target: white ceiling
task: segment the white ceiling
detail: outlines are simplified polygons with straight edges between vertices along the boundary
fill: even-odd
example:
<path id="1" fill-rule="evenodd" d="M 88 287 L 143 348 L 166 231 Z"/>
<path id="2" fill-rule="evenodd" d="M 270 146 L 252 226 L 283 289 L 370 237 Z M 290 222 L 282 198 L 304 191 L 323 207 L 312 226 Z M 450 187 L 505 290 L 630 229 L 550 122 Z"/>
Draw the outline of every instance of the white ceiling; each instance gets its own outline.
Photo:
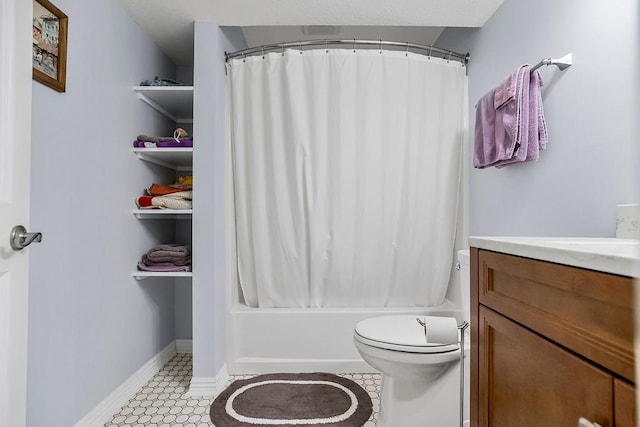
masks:
<path id="1" fill-rule="evenodd" d="M 342 39 L 381 40 L 398 41 L 429 45 L 434 43 L 443 31 L 444 27 L 422 27 L 372 26 L 333 26 L 309 27 L 303 30 L 303 26 L 251 26 L 242 28 L 248 46 L 257 46 L 269 44 L 276 44 L 291 41 L 300 41 L 316 39 Z"/>
<path id="2" fill-rule="evenodd" d="M 367 38 L 430 44 L 435 41 L 444 27 L 481 27 L 501 4 L 502 0 L 293 0 L 120 0 L 123 6 L 140 26 L 177 65 L 193 65 L 193 22 L 198 21 L 210 21 L 222 26 L 241 26 L 249 46 L 314 38 Z M 301 27 L 310 25 L 337 26 L 338 34 L 321 35 L 315 34 L 303 35 Z"/>

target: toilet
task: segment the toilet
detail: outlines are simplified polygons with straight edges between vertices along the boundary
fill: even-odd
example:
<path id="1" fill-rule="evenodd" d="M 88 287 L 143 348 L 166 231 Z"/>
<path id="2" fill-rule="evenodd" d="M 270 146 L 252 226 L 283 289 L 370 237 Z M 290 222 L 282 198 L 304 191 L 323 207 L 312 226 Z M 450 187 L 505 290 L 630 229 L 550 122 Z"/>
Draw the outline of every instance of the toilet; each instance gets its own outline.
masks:
<path id="1" fill-rule="evenodd" d="M 404 315 L 382 316 L 366 319 L 356 325 L 354 333 L 354 344 L 364 361 L 383 374 L 379 411 L 377 423 L 378 427 L 422 427 L 427 426 L 460 427 L 460 342 L 458 324 L 469 320 L 469 251 L 458 251 L 459 282 L 462 305 L 462 321 L 449 317 Z M 468 368 L 469 336 L 468 329 L 463 340 L 465 355 L 464 426 L 468 425 L 468 385 L 469 381 Z"/>

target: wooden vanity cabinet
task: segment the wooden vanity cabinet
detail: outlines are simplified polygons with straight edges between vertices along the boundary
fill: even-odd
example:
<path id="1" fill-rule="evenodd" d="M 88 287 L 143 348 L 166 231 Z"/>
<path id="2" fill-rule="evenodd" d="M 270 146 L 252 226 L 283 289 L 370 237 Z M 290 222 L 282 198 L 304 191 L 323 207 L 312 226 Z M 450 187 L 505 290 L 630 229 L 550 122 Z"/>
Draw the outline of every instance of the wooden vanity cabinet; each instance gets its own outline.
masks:
<path id="1" fill-rule="evenodd" d="M 635 390 L 633 342 L 633 282 L 630 278 L 473 248 L 471 254 L 471 426 L 476 427 L 521 427 L 578 426 L 580 417 L 603 427 L 635 427 Z"/>

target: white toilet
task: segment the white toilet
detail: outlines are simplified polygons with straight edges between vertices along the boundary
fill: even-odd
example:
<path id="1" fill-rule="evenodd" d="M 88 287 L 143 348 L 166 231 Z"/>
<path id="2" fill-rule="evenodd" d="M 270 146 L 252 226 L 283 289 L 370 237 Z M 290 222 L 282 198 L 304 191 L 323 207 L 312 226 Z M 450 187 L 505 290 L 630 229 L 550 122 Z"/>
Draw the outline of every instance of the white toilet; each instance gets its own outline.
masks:
<path id="1" fill-rule="evenodd" d="M 377 425 L 381 427 L 422 427 L 427 426 L 460 427 L 460 354 L 458 322 L 455 318 L 407 315 L 375 317 L 361 321 L 355 327 L 354 344 L 364 360 L 383 374 L 380 403 Z M 469 251 L 458 251 L 463 320 L 469 321 Z M 467 333 L 464 339 L 465 359 L 465 410 L 464 419 L 468 421 L 468 356 L 469 341 Z"/>

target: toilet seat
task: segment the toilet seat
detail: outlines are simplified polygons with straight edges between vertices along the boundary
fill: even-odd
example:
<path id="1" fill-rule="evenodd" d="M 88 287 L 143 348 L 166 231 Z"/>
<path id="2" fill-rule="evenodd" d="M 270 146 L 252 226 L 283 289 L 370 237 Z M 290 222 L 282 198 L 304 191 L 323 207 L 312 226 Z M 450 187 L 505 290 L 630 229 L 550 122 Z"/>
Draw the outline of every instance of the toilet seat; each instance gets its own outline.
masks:
<path id="1" fill-rule="evenodd" d="M 423 328 L 416 320 L 416 316 L 406 315 L 383 316 L 367 319 L 358 323 L 355 329 L 354 339 L 362 343 L 377 348 L 410 353 L 437 354 L 453 352 L 459 349 L 457 341 L 457 328 L 453 331 L 449 331 L 447 342 L 440 343 L 436 342 L 426 342 Z M 427 322 L 431 320 L 438 320 L 451 323 L 450 327 L 456 324 L 454 318 L 446 319 L 426 316 Z M 425 316 L 418 317 L 425 318 Z"/>

